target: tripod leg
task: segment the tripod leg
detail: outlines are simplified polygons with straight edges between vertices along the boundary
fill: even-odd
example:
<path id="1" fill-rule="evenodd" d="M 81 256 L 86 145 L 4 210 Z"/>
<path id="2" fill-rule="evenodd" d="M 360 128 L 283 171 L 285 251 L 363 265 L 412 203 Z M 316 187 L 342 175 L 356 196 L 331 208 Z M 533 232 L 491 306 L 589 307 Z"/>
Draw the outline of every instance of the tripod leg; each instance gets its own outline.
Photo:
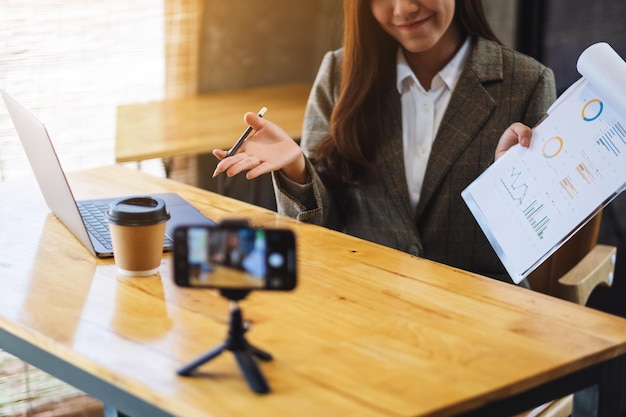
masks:
<path id="1" fill-rule="evenodd" d="M 256 347 L 251 345 L 247 345 L 252 354 L 259 359 L 265 361 L 269 361 L 273 359 L 272 355 L 271 354 Z"/>
<path id="2" fill-rule="evenodd" d="M 238 364 L 251 390 L 258 393 L 268 393 L 270 390 L 268 383 L 258 367 L 257 363 L 252 356 L 251 352 L 244 350 L 235 350 L 233 352 L 236 358 Z"/>
<path id="3" fill-rule="evenodd" d="M 217 356 L 223 352 L 226 344 L 222 343 L 186 365 L 181 368 L 177 371 L 177 374 L 183 376 L 188 376 L 192 373 L 194 369 L 209 361 Z"/>

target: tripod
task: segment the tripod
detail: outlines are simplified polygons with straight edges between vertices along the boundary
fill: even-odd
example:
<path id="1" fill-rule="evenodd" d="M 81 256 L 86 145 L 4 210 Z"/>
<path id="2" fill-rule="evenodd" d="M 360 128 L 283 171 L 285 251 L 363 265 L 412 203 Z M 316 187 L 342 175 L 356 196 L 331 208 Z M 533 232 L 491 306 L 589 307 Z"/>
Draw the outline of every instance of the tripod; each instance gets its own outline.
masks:
<path id="1" fill-rule="evenodd" d="M 246 339 L 244 334 L 246 330 L 243 320 L 241 310 L 238 305 L 238 301 L 246 297 L 249 291 L 225 290 L 221 290 L 221 295 L 231 300 L 230 317 L 228 335 L 225 341 L 178 370 L 177 374 L 183 376 L 190 376 L 195 369 L 214 358 L 218 356 L 225 350 L 229 350 L 234 353 L 238 365 L 244 376 L 251 390 L 258 393 L 268 393 L 270 389 L 265 378 L 261 372 L 256 362 L 255 357 L 264 361 L 268 361 L 272 359 L 272 355 L 249 344 Z"/>

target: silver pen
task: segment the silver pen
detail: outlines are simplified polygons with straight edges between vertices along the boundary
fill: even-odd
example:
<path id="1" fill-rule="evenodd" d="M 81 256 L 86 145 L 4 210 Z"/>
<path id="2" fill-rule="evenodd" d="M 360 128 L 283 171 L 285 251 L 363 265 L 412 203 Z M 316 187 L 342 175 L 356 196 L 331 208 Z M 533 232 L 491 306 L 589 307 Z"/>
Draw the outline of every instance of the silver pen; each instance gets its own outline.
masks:
<path id="1" fill-rule="evenodd" d="M 248 137 L 253 130 L 252 126 L 249 125 L 244 131 L 234 144 L 229 150 L 225 158 L 234 155 L 237 151 L 242 145 Z M 257 114 L 259 117 L 263 117 L 267 110 L 267 107 L 262 107 Z M 216 168 L 214 172 L 212 177 L 214 178 L 218 173 Z"/>

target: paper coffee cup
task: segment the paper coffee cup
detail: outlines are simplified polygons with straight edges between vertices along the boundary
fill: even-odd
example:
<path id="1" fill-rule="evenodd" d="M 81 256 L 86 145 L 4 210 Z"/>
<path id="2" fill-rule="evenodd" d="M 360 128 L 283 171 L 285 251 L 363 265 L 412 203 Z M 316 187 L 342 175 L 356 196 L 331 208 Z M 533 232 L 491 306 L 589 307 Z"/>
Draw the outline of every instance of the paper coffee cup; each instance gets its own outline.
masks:
<path id="1" fill-rule="evenodd" d="M 163 200 L 158 198 L 138 196 L 121 198 L 111 203 L 106 214 L 109 225 L 115 262 L 119 274 L 133 276 L 149 276 L 157 273 L 161 262 L 162 257 L 166 223 L 170 216 Z"/>

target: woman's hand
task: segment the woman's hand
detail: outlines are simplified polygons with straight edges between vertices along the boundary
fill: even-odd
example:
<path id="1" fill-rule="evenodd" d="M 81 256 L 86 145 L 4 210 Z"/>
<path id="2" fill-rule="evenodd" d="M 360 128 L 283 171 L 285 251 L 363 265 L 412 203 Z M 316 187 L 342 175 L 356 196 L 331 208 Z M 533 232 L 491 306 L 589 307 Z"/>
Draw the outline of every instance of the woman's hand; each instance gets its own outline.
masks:
<path id="1" fill-rule="evenodd" d="M 522 123 L 516 122 L 509 126 L 500 138 L 495 151 L 494 160 L 498 159 L 502 156 L 513 146 L 518 143 L 522 146 L 527 148 L 530 144 L 530 140 L 532 133 L 532 129 Z"/>
<path id="2" fill-rule="evenodd" d="M 244 142 L 235 155 L 226 158 L 227 150 L 214 149 L 212 153 L 220 160 L 213 176 L 225 171 L 229 178 L 247 170 L 246 179 L 252 179 L 269 172 L 282 170 L 283 174 L 292 180 L 302 184 L 306 182 L 306 172 L 304 156 L 298 144 L 280 127 L 268 120 L 260 117 L 254 113 L 249 112 L 244 115 L 244 121 L 254 129 L 254 133 Z"/>

